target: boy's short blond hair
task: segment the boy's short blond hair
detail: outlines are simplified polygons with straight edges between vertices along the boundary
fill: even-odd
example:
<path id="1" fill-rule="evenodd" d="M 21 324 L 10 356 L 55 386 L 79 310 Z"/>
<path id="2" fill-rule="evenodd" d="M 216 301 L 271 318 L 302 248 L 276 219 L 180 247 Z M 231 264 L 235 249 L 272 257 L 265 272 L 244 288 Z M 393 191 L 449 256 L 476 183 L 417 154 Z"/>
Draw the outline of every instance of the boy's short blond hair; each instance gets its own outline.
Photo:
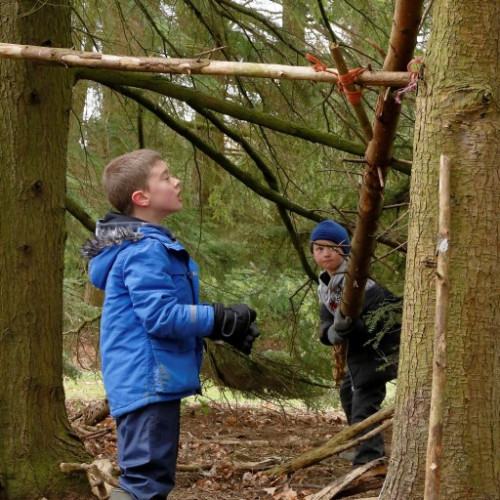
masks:
<path id="1" fill-rule="evenodd" d="M 102 178 L 102 185 L 108 199 L 112 206 L 120 212 L 126 215 L 131 215 L 133 208 L 132 195 L 136 190 L 146 190 L 151 169 L 160 161 L 164 161 L 163 157 L 157 152 L 149 149 L 140 149 L 120 156 L 114 159 L 105 167 Z"/>

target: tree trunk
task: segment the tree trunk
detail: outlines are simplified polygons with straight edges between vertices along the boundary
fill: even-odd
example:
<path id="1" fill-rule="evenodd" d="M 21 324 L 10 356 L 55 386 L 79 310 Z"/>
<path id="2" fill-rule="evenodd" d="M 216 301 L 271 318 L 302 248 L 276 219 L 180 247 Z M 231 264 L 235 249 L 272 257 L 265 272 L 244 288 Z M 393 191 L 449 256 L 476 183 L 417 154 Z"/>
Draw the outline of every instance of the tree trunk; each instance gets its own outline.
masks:
<path id="1" fill-rule="evenodd" d="M 423 499 L 431 383 L 435 298 L 435 259 L 437 239 L 438 179 L 440 154 L 448 155 L 451 161 L 450 300 L 446 338 L 447 352 L 445 404 L 439 499 L 498 499 L 500 480 L 500 378 L 500 338 L 499 334 L 500 304 L 499 218 L 500 214 L 500 76 L 498 34 L 500 30 L 500 3 L 475 0 L 452 2 L 436 0 L 433 9 L 433 26 L 424 68 L 424 80 L 419 83 L 411 193 L 411 203 L 405 296 L 404 323 L 393 439 L 393 457 L 381 499 Z"/>
<path id="2" fill-rule="evenodd" d="M 72 431 L 66 415 L 62 377 L 62 292 L 63 274 L 65 173 L 69 114 L 72 82 L 70 72 L 29 63 L 1 60 L 0 65 L 0 160 L 2 209 L 0 213 L 0 365 L 0 500 L 12 500 L 47 497 L 53 500 L 65 498 L 70 493 L 88 493 L 84 479 L 59 474 L 58 464 L 62 461 L 84 461 L 87 457 L 82 444 Z M 58 2 L 57 8 L 48 2 L 12 1 L 0 3 L 0 38 L 39 45 L 70 46 L 70 9 L 68 1 Z"/>

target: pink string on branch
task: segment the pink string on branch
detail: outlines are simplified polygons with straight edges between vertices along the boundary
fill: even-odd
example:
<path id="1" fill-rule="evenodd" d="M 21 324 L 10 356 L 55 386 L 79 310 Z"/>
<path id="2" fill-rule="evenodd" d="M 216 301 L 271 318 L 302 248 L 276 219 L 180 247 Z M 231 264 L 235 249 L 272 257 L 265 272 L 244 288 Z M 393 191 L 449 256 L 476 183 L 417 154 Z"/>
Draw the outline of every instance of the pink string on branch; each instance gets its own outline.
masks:
<path id="1" fill-rule="evenodd" d="M 353 105 L 359 104 L 361 100 L 363 90 L 362 86 L 359 90 L 348 90 L 346 87 L 354 83 L 358 75 L 366 70 L 363 68 L 358 68 L 352 69 L 346 74 L 339 74 L 338 72 L 328 69 L 326 65 L 322 61 L 308 53 L 304 56 L 309 61 L 314 63 L 312 67 L 316 72 L 323 71 L 336 75 L 338 78 L 337 88 L 339 92 L 343 92 L 349 102 Z"/>
<path id="2" fill-rule="evenodd" d="M 417 87 L 418 74 L 422 60 L 420 57 L 412 59 L 408 64 L 407 69 L 411 75 L 409 84 L 405 87 L 397 91 L 396 95 L 395 100 L 398 104 L 402 104 L 402 97 L 405 93 L 416 91 Z M 417 69 L 412 69 L 413 65 L 417 65 Z"/>

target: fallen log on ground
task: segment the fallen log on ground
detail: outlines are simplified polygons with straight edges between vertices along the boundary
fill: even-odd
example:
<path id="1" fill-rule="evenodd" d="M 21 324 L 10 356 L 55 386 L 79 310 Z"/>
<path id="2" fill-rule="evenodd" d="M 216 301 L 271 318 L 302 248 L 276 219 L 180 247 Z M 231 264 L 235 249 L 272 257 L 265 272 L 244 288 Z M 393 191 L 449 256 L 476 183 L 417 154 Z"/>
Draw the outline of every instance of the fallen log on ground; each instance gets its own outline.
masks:
<path id="1" fill-rule="evenodd" d="M 308 467 L 354 446 L 386 429 L 392 424 L 392 420 L 385 422 L 387 420 L 392 418 L 394 411 L 394 405 L 379 411 L 362 422 L 351 425 L 337 434 L 323 445 L 313 449 L 293 459 L 287 463 L 267 470 L 265 474 L 272 475 L 288 474 L 303 468 Z M 352 439 L 357 435 L 368 428 L 383 421 L 383 423 L 357 439 Z"/>

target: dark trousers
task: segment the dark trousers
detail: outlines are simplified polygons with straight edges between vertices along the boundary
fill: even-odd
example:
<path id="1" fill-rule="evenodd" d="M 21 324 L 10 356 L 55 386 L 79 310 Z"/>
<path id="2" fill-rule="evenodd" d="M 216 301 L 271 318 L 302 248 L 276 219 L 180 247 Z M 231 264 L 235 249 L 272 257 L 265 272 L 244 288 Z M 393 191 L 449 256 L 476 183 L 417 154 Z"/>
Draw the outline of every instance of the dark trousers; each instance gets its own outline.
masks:
<path id="1" fill-rule="evenodd" d="M 359 388 L 353 387 L 351 376 L 347 373 L 341 385 L 340 392 L 340 397 L 341 403 L 349 424 L 350 425 L 360 422 L 380 410 L 381 405 L 386 395 L 386 390 L 385 383 Z M 379 434 L 363 442 L 356 447 L 353 465 L 362 465 L 385 455 L 383 436 Z"/>
<path id="2" fill-rule="evenodd" d="M 137 500 L 165 500 L 175 484 L 175 474 L 178 450 L 180 426 L 180 400 L 152 404 L 131 412 L 116 419 L 117 429 L 118 464 L 121 471 L 119 482 L 121 488 L 129 493 Z"/>

